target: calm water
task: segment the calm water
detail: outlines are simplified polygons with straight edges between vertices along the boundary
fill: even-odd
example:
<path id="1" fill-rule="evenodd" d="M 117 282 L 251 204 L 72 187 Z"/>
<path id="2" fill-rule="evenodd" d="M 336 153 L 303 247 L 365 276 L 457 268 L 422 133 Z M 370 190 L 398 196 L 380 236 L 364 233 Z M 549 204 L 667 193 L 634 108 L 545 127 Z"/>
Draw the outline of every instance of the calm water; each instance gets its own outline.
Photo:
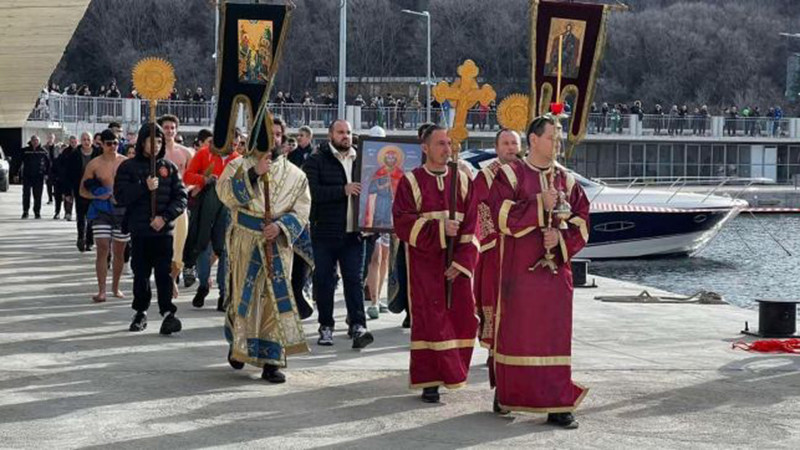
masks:
<path id="1" fill-rule="evenodd" d="M 754 218 L 747 213 L 743 213 L 725 227 L 712 243 L 696 256 L 692 258 L 677 258 L 605 261 L 593 261 L 590 265 L 590 273 L 660 288 L 680 294 L 690 295 L 702 289 L 718 292 L 730 303 L 745 307 L 754 307 L 756 298 L 777 298 L 800 299 L 800 215 L 758 215 Z M 790 257 L 770 235 L 780 242 L 791 253 Z"/>

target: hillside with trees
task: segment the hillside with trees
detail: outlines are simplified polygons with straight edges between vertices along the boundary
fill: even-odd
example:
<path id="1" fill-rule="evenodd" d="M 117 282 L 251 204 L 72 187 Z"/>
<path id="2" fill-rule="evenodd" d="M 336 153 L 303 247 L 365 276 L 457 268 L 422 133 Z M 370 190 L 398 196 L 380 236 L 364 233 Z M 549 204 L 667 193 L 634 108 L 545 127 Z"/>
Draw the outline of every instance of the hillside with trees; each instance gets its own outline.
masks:
<path id="1" fill-rule="evenodd" d="M 631 12 L 614 13 L 609 23 L 608 42 L 595 100 L 627 103 L 639 98 L 646 104 L 707 104 L 713 108 L 730 104 L 789 105 L 784 95 L 787 81 L 786 60 L 792 52 L 800 52 L 800 40 L 779 36 L 779 32 L 800 32 L 800 8 L 795 0 L 750 1 L 746 0 L 630 0 Z M 350 0 L 348 11 L 348 77 L 425 76 L 425 21 L 400 12 L 406 8 L 432 12 L 433 68 L 435 76 L 452 76 L 459 62 L 471 57 L 482 69 L 481 77 L 494 85 L 500 95 L 528 91 L 529 0 Z M 214 78 L 214 2 L 207 0 L 93 0 L 52 77 L 61 86 L 86 83 L 94 93 L 99 85 L 116 78 L 124 93 L 130 90 L 130 70 L 140 57 L 158 54 L 175 64 L 179 90 L 200 86 L 210 92 Z M 297 93 L 316 90 L 315 76 L 337 76 L 338 66 L 338 0 L 296 0 L 297 8 L 275 88 Z"/>

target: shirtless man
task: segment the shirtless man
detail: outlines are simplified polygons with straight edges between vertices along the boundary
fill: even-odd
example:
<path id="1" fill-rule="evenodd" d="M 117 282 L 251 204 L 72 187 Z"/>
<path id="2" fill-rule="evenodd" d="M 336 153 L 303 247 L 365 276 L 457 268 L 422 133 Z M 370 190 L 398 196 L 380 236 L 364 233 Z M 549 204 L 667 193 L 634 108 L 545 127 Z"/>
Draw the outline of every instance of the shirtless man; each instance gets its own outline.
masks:
<path id="1" fill-rule="evenodd" d="M 166 153 L 165 158 L 173 163 L 177 166 L 181 180 L 189 162 L 194 155 L 194 151 L 180 144 L 175 141 L 179 124 L 179 119 L 173 115 L 167 114 L 159 118 L 158 122 L 164 131 Z M 177 298 L 179 293 L 177 282 L 177 278 L 183 268 L 183 252 L 184 246 L 188 232 L 189 222 L 186 210 L 181 215 L 176 218 L 174 232 L 172 269 L 171 273 L 173 281 L 173 298 Z"/>
<path id="2" fill-rule="evenodd" d="M 113 131 L 106 129 L 100 135 L 103 151 L 102 155 L 90 161 L 86 168 L 80 184 L 80 197 L 91 200 L 87 217 L 91 221 L 96 247 L 96 272 L 98 283 L 98 294 L 92 298 L 95 303 L 106 302 L 106 283 L 109 252 L 113 250 L 112 296 L 119 298 L 125 298 L 119 287 L 119 283 L 123 268 L 125 247 L 130 238 L 130 234 L 122 232 L 122 224 L 125 208 L 117 207 L 112 196 L 115 176 L 120 163 L 125 161 L 126 157 L 117 153 L 119 142 Z"/>

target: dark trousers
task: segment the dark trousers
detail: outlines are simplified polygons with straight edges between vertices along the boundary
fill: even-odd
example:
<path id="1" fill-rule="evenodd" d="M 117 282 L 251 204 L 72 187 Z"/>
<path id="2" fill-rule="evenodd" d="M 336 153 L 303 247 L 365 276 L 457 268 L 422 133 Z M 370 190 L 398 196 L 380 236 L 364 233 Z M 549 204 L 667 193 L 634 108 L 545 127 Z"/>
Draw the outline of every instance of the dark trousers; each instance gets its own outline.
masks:
<path id="1" fill-rule="evenodd" d="M 75 201 L 76 217 L 78 236 L 78 240 L 88 243 L 93 243 L 93 232 L 90 226 L 88 226 L 86 217 L 90 203 L 90 200 L 84 198 L 79 195 L 74 196 Z"/>
<path id="2" fill-rule="evenodd" d="M 32 193 L 34 199 L 33 210 L 35 215 L 39 215 L 41 212 L 41 203 L 43 190 L 44 180 L 40 179 L 36 180 L 27 180 L 23 180 L 23 211 L 26 215 L 30 208 L 30 198 Z"/>
<path id="3" fill-rule="evenodd" d="M 333 327 L 335 323 L 333 315 L 334 307 L 334 297 L 336 285 L 336 268 L 338 263 L 342 275 L 345 300 L 350 327 L 357 325 L 367 326 L 363 302 L 362 267 L 364 255 L 364 244 L 358 233 L 347 233 L 344 239 L 314 239 L 312 231 L 312 242 L 315 266 L 313 278 L 315 297 L 318 308 L 318 321 L 320 325 Z"/>
<path id="4" fill-rule="evenodd" d="M 47 192 L 48 198 L 48 203 L 52 202 L 54 198 L 54 188 L 53 181 L 52 183 L 50 176 L 46 181 Z"/>
<path id="5" fill-rule="evenodd" d="M 291 277 L 291 281 L 294 298 L 299 311 L 303 316 L 305 312 L 309 313 L 312 309 L 305 297 L 304 288 L 307 282 L 310 269 L 306 261 L 296 254 L 293 257 L 293 261 Z"/>
<path id="6" fill-rule="evenodd" d="M 173 249 L 173 237 L 168 235 L 152 237 L 132 236 L 131 243 L 131 266 L 134 276 L 133 295 L 134 295 L 132 307 L 137 312 L 147 311 L 151 302 L 152 293 L 150 283 L 150 276 L 154 271 L 156 284 L 159 311 L 162 316 L 177 310 L 172 301 L 173 285 L 171 275 L 171 269 Z"/>
<path id="7" fill-rule="evenodd" d="M 63 201 L 63 207 L 65 215 L 71 215 L 72 213 L 73 205 L 71 200 L 67 200 L 67 196 L 63 194 L 60 190 L 56 189 L 54 193 L 55 201 L 55 215 L 60 215 Z"/>
<path id="8" fill-rule="evenodd" d="M 367 285 L 367 279 L 369 275 L 369 268 L 370 264 L 374 251 L 376 242 L 379 237 L 378 233 L 372 235 L 366 236 L 363 238 L 365 249 L 365 254 L 363 259 L 362 268 L 362 284 L 366 294 L 371 296 L 371 294 Z"/>

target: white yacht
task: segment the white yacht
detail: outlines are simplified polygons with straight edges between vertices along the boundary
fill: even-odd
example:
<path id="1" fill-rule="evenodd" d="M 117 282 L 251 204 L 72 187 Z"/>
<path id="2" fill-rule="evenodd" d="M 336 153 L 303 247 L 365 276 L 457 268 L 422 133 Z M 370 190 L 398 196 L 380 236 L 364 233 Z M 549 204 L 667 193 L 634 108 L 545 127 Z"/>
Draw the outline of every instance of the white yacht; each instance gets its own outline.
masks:
<path id="1" fill-rule="evenodd" d="M 633 185 L 618 187 L 587 179 L 579 174 L 572 172 L 585 191 L 591 203 L 590 216 L 590 237 L 587 245 L 577 257 L 594 259 L 634 258 L 680 255 L 692 255 L 709 243 L 724 226 L 749 205 L 746 201 L 718 195 L 681 192 L 680 187 L 667 190 Z M 493 149 L 485 150 L 473 150 L 462 152 L 461 157 L 478 169 L 490 163 L 496 156 Z"/>

